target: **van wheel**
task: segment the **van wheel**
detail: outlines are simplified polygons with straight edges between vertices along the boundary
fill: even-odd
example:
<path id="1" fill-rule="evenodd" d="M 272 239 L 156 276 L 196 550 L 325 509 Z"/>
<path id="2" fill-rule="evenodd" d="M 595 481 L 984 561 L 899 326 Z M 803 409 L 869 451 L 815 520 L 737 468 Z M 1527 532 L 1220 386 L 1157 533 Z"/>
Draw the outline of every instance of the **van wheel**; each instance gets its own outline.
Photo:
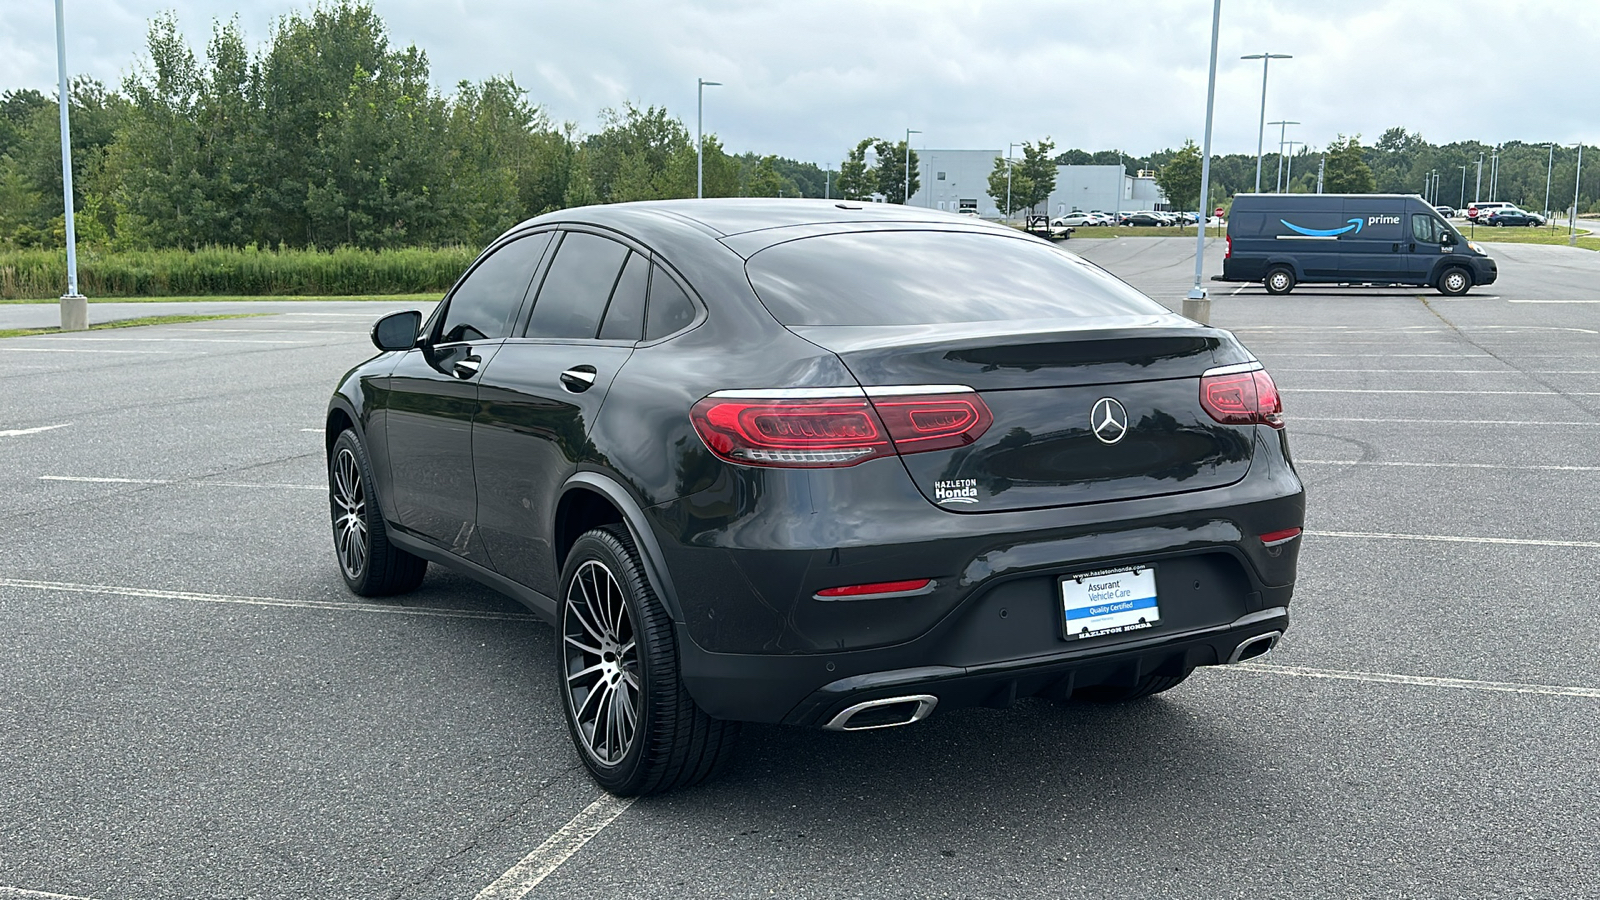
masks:
<path id="1" fill-rule="evenodd" d="M 1265 288 L 1269 294 L 1280 295 L 1291 293 L 1296 283 L 1293 271 L 1286 267 L 1280 266 L 1272 269 L 1266 274 L 1264 281 Z"/>
<path id="2" fill-rule="evenodd" d="M 1474 282 L 1471 276 L 1465 269 L 1454 267 L 1445 271 L 1439 280 L 1436 289 L 1442 294 L 1449 296 L 1460 296 L 1466 294 Z"/>

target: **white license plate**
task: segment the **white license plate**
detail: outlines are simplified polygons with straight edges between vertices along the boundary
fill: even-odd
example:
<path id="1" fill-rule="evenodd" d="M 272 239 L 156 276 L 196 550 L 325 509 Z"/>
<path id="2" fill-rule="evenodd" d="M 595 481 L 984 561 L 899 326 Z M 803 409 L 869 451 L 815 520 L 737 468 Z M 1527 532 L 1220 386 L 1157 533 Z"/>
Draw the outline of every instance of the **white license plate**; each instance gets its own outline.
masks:
<path id="1" fill-rule="evenodd" d="M 1159 613 L 1154 568 L 1146 566 L 1123 570 L 1090 573 L 1062 578 L 1060 582 L 1064 620 L 1064 634 L 1069 639 L 1080 639 L 1127 632 L 1151 627 L 1159 621 Z"/>

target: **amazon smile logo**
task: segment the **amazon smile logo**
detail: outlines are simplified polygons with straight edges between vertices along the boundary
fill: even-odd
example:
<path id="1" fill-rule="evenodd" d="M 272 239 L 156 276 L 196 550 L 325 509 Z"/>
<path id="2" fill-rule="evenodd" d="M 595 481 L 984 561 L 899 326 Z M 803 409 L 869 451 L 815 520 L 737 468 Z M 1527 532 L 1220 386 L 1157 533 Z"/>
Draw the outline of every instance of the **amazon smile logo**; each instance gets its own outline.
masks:
<path id="1" fill-rule="evenodd" d="M 1374 215 L 1364 219 L 1357 217 L 1346 220 L 1349 224 L 1341 228 L 1329 229 L 1313 229 L 1293 224 L 1284 219 L 1279 220 L 1286 227 L 1300 235 L 1311 237 L 1337 237 L 1348 233 L 1359 234 L 1364 225 L 1398 225 L 1401 221 L 1400 217 L 1387 215 Z"/>

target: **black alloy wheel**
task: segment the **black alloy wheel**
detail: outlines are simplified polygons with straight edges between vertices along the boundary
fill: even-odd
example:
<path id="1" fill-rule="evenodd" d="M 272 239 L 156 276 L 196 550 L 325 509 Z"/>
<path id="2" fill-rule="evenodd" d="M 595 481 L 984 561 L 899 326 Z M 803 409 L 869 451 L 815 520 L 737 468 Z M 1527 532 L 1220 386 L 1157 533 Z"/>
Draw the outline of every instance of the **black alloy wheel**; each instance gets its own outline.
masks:
<path id="1" fill-rule="evenodd" d="M 1444 272 L 1438 281 L 1437 289 L 1440 293 L 1449 296 L 1460 296 L 1466 294 L 1473 284 L 1472 276 L 1464 269 L 1459 267 L 1452 267 Z"/>
<path id="2" fill-rule="evenodd" d="M 382 596 L 408 592 L 416 588 L 425 576 L 426 561 L 394 546 L 389 541 L 373 488 L 375 482 L 364 446 L 353 430 L 346 429 L 336 439 L 329 458 L 329 493 L 335 552 L 341 574 L 350 590 L 362 596 Z"/>
<path id="3" fill-rule="evenodd" d="M 1292 270 L 1283 266 L 1278 266 L 1268 271 L 1263 282 L 1268 294 L 1281 295 L 1291 293 L 1297 281 Z"/>
<path id="4" fill-rule="evenodd" d="M 673 624 L 644 574 L 631 535 L 620 525 L 588 531 L 574 543 L 563 569 L 558 629 L 561 693 L 569 732 L 585 766 L 604 789 L 619 796 L 643 795 L 698 783 L 720 771 L 732 756 L 739 724 L 713 719 L 696 705 L 680 681 Z"/>

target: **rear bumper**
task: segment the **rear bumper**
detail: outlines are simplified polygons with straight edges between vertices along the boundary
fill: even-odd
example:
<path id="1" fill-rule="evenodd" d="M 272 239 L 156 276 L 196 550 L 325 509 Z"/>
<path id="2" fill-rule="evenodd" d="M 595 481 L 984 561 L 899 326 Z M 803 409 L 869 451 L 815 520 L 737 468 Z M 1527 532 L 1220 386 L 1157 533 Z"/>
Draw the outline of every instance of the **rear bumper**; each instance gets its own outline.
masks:
<path id="1" fill-rule="evenodd" d="M 811 693 L 782 719 L 786 725 L 823 726 L 849 707 L 868 701 L 911 695 L 927 695 L 937 698 L 939 709 L 980 706 L 1004 708 L 1020 697 L 1044 696 L 1067 697 L 1076 688 L 1093 685 L 1131 685 L 1147 675 L 1177 675 L 1197 667 L 1228 663 L 1238 649 L 1259 637 L 1282 634 L 1288 627 L 1288 609 L 1278 606 L 1246 615 L 1226 625 L 1182 634 L 1151 637 L 1133 644 L 1110 648 L 1076 648 L 1043 658 L 1013 660 L 968 667 L 923 667 L 877 672 L 836 680 Z"/>

